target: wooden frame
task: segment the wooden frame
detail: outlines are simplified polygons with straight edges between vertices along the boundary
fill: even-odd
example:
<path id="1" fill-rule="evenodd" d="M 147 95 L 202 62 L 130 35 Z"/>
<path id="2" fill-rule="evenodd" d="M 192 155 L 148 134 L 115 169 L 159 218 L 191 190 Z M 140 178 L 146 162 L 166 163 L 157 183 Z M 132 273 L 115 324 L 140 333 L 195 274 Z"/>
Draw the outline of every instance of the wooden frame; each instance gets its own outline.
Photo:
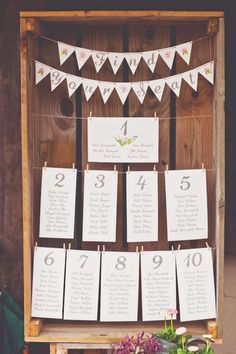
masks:
<path id="1" fill-rule="evenodd" d="M 212 49 L 215 54 L 216 70 L 216 82 L 212 93 L 213 101 L 212 112 L 210 108 L 209 114 L 213 112 L 212 140 L 213 154 L 211 158 L 216 170 L 215 179 L 209 179 L 209 183 L 212 183 L 214 190 L 213 202 L 215 206 L 214 211 L 212 231 L 214 235 L 213 243 L 216 247 L 217 316 L 217 320 L 214 326 L 214 330 L 218 330 L 218 343 L 222 337 L 223 307 L 223 286 L 224 242 L 224 210 L 225 206 L 224 177 L 224 50 L 224 14 L 220 12 L 176 12 L 154 11 L 98 11 L 87 11 L 85 12 L 24 12 L 20 13 L 21 39 L 21 104 L 22 126 L 22 159 L 23 193 L 24 258 L 24 297 L 25 319 L 25 341 L 30 342 L 71 343 L 81 343 L 81 348 L 107 348 L 110 343 L 117 341 L 128 332 L 135 333 L 144 329 L 150 332 L 156 331 L 160 325 L 156 323 L 148 323 L 126 324 L 124 329 L 123 324 L 81 323 L 73 323 L 57 321 L 44 321 L 31 318 L 31 275 L 33 232 L 33 221 L 32 209 L 34 205 L 34 184 L 33 169 L 35 160 L 32 154 L 32 146 L 35 142 L 31 126 L 32 114 L 37 104 L 32 95 L 33 88 L 32 77 L 32 61 L 34 50 L 32 36 L 38 33 L 43 33 L 44 26 L 52 23 L 59 24 L 68 23 L 73 25 L 80 24 L 87 25 L 92 21 L 98 24 L 122 24 L 128 21 L 134 25 L 137 21 L 147 24 L 152 23 L 166 25 L 170 24 L 179 25 L 196 24 L 201 23 L 206 25 L 206 30 L 212 37 Z M 185 324 L 195 334 L 201 334 L 205 332 L 206 323 Z M 65 163 L 67 165 L 74 161 L 75 147 L 72 141 L 71 156 Z M 183 129 L 177 121 L 176 127 L 177 135 L 177 143 Z M 182 103 L 176 104 L 176 114 L 181 115 Z M 130 108 L 129 114 L 134 115 L 137 105 Z M 82 162 L 82 168 L 86 164 L 86 155 Z M 176 161 L 176 166 L 181 169 L 181 162 Z M 88 108 L 81 112 L 86 115 Z M 81 131 L 85 131 L 87 126 L 83 126 Z M 48 149 L 48 146 L 42 146 L 42 149 Z M 175 152 L 180 155 L 183 151 Z M 181 40 L 181 31 L 178 38 Z M 186 158 L 192 157 L 186 154 Z M 166 132 L 167 127 L 163 126 Z M 181 62 L 177 66 L 181 67 Z M 117 115 L 120 113 L 118 108 Z M 197 112 L 201 112 L 201 108 Z"/>

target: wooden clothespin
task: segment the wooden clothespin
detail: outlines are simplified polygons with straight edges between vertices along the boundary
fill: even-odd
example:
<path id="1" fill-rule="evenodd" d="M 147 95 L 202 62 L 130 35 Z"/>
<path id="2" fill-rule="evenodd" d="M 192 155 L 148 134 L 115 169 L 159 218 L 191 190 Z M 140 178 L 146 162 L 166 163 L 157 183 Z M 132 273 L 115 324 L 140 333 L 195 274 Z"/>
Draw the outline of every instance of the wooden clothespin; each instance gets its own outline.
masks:
<path id="1" fill-rule="evenodd" d="M 100 250 L 100 245 L 97 245 L 97 251 L 99 254 Z"/>
<path id="2" fill-rule="evenodd" d="M 63 249 L 66 249 L 66 246 L 64 242 L 63 245 Z"/>
<path id="3" fill-rule="evenodd" d="M 114 170 L 115 174 L 117 171 L 117 167 L 118 166 L 114 165 Z"/>
<path id="4" fill-rule="evenodd" d="M 169 168 L 167 163 L 166 165 L 166 172 L 168 173 Z"/>
<path id="5" fill-rule="evenodd" d="M 103 245 L 102 250 L 103 253 L 105 253 L 105 245 Z"/>
<path id="6" fill-rule="evenodd" d="M 206 243 L 205 243 L 207 248 L 209 249 L 207 250 L 211 250 L 211 249 L 207 241 Z"/>
<path id="7" fill-rule="evenodd" d="M 128 166 L 128 173 L 130 173 L 130 166 Z"/>
<path id="8" fill-rule="evenodd" d="M 75 170 L 75 163 L 73 161 L 72 165 L 73 173 Z"/>
<path id="9" fill-rule="evenodd" d="M 202 169 L 204 172 L 205 169 L 203 161 L 202 164 Z"/>
<path id="10" fill-rule="evenodd" d="M 37 251 L 38 243 L 39 242 L 35 242 L 35 248 L 34 246 L 35 250 L 36 251 Z"/>
<path id="11" fill-rule="evenodd" d="M 68 248 L 70 251 L 71 247 L 71 243 L 69 243 Z"/>
<path id="12" fill-rule="evenodd" d="M 90 116 L 89 114 L 90 121 L 92 118 L 92 111 L 90 111 Z"/>
<path id="13" fill-rule="evenodd" d="M 45 161 L 44 164 L 44 170 L 46 170 L 47 166 L 47 161 Z"/>
<path id="14" fill-rule="evenodd" d="M 157 172 L 156 167 L 156 165 L 153 166 L 153 171 L 156 173 Z"/>
<path id="15" fill-rule="evenodd" d="M 142 244 L 141 248 L 141 252 L 143 255 L 144 251 L 144 246 Z"/>
<path id="16" fill-rule="evenodd" d="M 139 249 L 137 245 L 136 248 L 136 253 L 139 253 Z"/>
<path id="17" fill-rule="evenodd" d="M 181 246 L 182 245 L 178 244 L 178 251 L 180 251 Z"/>
<path id="18" fill-rule="evenodd" d="M 87 164 L 86 167 L 86 172 L 88 172 L 89 168 L 89 164 Z"/>

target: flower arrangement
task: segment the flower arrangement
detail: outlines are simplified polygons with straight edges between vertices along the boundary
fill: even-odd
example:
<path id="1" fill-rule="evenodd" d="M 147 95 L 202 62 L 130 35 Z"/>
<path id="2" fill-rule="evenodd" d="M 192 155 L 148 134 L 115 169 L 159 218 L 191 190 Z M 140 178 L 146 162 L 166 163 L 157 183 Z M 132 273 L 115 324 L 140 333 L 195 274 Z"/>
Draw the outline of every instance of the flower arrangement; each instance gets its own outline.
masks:
<path id="1" fill-rule="evenodd" d="M 127 136 L 122 137 L 118 136 L 120 137 L 114 137 L 115 141 L 122 147 L 126 145 L 129 145 L 133 143 L 138 137 L 139 136 L 125 137 Z"/>
<path id="2" fill-rule="evenodd" d="M 181 327 L 175 329 L 173 325 L 173 317 L 178 313 L 177 310 L 169 310 L 165 312 L 164 319 L 164 328 L 150 336 L 143 332 L 135 336 L 128 336 L 128 335 L 121 339 L 120 343 L 112 345 L 112 354 L 185 354 L 190 354 L 194 353 L 199 354 L 214 354 L 214 351 L 210 344 L 214 341 L 211 335 L 204 335 L 200 338 L 187 335 L 187 328 Z M 167 317 L 170 318 L 170 325 L 167 324 Z"/>

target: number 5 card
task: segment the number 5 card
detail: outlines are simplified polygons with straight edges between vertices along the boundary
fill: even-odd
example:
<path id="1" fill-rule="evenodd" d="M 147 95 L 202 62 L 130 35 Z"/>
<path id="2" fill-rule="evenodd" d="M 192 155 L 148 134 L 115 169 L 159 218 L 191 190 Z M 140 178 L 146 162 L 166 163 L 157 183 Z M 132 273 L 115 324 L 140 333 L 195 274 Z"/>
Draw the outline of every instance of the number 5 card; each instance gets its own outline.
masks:
<path id="1" fill-rule="evenodd" d="M 179 294 L 180 310 L 180 321 L 186 321 L 199 320 L 215 318 L 216 316 L 215 301 L 215 293 L 213 269 L 212 253 L 210 248 L 201 248 L 197 249 L 191 249 L 176 251 L 177 274 Z"/>
<path id="2" fill-rule="evenodd" d="M 76 191 L 77 169 L 47 168 L 42 168 L 41 200 L 40 215 L 40 224 L 39 237 L 50 238 L 72 239 L 74 236 L 75 210 Z"/>
<path id="3" fill-rule="evenodd" d="M 84 174 L 84 196 L 83 219 L 83 241 L 106 242 L 116 242 L 116 225 L 117 203 L 117 189 L 118 171 L 105 171 L 87 170 Z"/>
<path id="4" fill-rule="evenodd" d="M 202 169 L 197 170 L 185 170 L 165 171 L 166 204 L 167 206 L 167 221 L 168 241 L 203 239 L 208 238 L 208 223 L 207 200 L 206 175 L 206 170 Z"/>

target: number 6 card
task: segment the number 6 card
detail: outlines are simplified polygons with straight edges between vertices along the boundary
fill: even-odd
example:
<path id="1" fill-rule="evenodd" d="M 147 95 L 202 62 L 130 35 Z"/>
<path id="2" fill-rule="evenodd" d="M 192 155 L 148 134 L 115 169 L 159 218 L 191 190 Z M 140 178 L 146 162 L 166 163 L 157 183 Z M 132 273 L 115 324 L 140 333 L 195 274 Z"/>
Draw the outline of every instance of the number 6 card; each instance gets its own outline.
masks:
<path id="1" fill-rule="evenodd" d="M 73 239 L 74 235 L 75 209 L 76 191 L 77 169 L 71 169 L 51 168 L 47 167 L 42 169 L 41 199 L 40 214 L 40 224 L 39 237 L 48 238 Z"/>
<path id="2" fill-rule="evenodd" d="M 116 242 L 116 225 L 117 203 L 117 189 L 118 171 L 105 171 L 87 170 L 84 174 L 84 196 L 83 219 L 83 241 L 106 242 Z"/>
<path id="3" fill-rule="evenodd" d="M 208 238 L 208 224 L 207 201 L 206 174 L 206 170 L 202 169 L 196 170 L 185 170 L 165 171 L 166 204 L 167 208 L 167 221 L 168 241 L 190 240 L 199 239 L 204 239 Z"/>

